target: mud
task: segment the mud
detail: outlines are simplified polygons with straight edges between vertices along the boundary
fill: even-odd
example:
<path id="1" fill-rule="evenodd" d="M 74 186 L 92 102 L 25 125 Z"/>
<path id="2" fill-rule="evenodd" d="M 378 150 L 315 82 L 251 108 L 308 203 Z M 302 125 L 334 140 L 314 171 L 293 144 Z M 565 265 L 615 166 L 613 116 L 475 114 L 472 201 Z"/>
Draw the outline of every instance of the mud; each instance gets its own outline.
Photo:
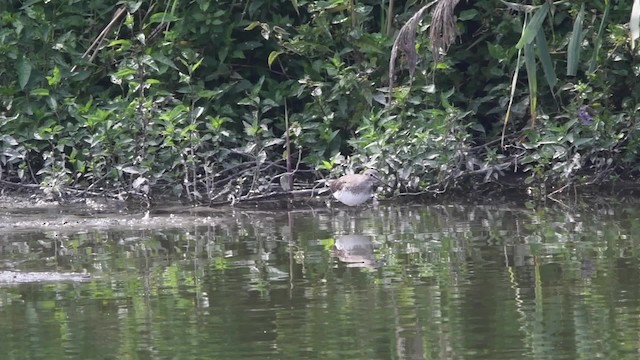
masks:
<path id="1" fill-rule="evenodd" d="M 160 229 L 175 228 L 196 225 L 214 225 L 221 222 L 228 221 L 234 209 L 224 208 L 214 209 L 206 207 L 197 207 L 167 204 L 150 210 L 122 202 L 105 201 L 90 199 L 72 204 L 62 204 L 55 202 L 45 202 L 27 198 L 0 196 L 0 234 L 7 234 L 28 231 L 49 231 L 53 230 L 65 232 L 84 231 L 91 229 Z"/>

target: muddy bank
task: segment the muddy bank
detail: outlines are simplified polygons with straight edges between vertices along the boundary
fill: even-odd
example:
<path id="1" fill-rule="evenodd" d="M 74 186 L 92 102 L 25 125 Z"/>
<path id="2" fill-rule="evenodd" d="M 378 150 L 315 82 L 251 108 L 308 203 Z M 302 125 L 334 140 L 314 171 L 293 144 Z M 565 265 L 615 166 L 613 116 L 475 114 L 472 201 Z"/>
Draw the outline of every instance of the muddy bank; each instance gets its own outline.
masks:
<path id="1" fill-rule="evenodd" d="M 23 232 L 40 231 L 54 231 L 64 233 L 70 233 L 79 231 L 117 229 L 122 230 L 138 230 L 182 228 L 192 226 L 214 226 L 222 224 L 231 224 L 237 221 L 237 217 L 248 212 L 256 214 L 281 214 L 285 211 L 331 211 L 326 202 L 327 198 L 319 197 L 309 201 L 290 201 L 285 204 L 280 201 L 263 200 L 259 202 L 243 203 L 236 206 L 198 206 L 186 205 L 178 201 L 167 201 L 151 208 L 141 207 L 138 203 L 121 202 L 100 198 L 85 199 L 72 204 L 38 200 L 32 197 L 10 196 L 0 196 L 0 235 Z"/>
<path id="2" fill-rule="evenodd" d="M 141 208 L 139 204 L 101 199 L 85 199 L 72 204 L 46 201 L 30 196 L 12 196 L 2 195 L 0 199 L 0 234 L 28 231 L 54 230 L 59 231 L 72 231 L 92 229 L 160 229 L 175 228 L 193 225 L 212 225 L 226 220 L 232 213 L 229 209 L 185 206 L 178 203 L 174 205 L 169 203 L 161 208 L 151 209 Z"/>
<path id="3" fill-rule="evenodd" d="M 25 231 L 72 231 L 92 229 L 158 229 L 177 228 L 196 225 L 213 225 L 230 222 L 239 212 L 328 211 L 332 208 L 346 208 L 333 200 L 329 193 L 318 196 L 293 196 L 285 194 L 274 194 L 255 197 L 250 201 L 242 199 L 232 205 L 193 206 L 174 198 L 156 201 L 151 207 L 138 201 L 123 201 L 102 197 L 77 198 L 64 202 L 47 200 L 33 192 L 20 191 L 12 192 L 5 188 L 0 196 L 0 234 Z M 545 196 L 533 194 L 529 191 L 517 190 L 512 187 L 498 188 L 493 185 L 480 185 L 467 191 L 452 190 L 436 196 L 432 194 L 404 194 L 377 201 L 382 204 L 437 204 L 476 205 L 517 204 L 553 202 L 572 207 L 588 204 L 610 204 L 613 198 L 615 203 L 640 203 L 640 185 L 628 182 L 614 184 L 604 187 L 581 188 Z"/>

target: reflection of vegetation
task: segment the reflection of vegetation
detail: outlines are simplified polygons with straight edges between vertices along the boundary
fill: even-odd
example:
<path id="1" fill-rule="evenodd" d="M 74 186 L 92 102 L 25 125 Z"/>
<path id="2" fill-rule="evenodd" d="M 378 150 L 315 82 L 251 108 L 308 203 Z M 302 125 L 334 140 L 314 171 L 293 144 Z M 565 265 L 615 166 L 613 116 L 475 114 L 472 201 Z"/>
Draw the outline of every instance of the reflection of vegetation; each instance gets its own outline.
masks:
<path id="1" fill-rule="evenodd" d="M 63 358 L 60 348 L 79 354 L 116 354 L 120 358 L 167 356 L 240 358 L 259 357 L 384 358 L 475 358 L 480 350 L 489 358 L 539 357 L 590 358 L 594 353 L 617 359 L 638 351 L 636 314 L 640 311 L 640 292 L 635 281 L 639 276 L 637 209 L 604 208 L 568 211 L 546 208 L 531 210 L 507 205 L 482 207 L 444 206 L 367 209 L 357 218 L 321 213 L 314 215 L 292 213 L 290 219 L 246 213 L 234 223 L 169 231 L 136 231 L 90 232 L 65 236 L 23 234 L 1 246 L 0 255 L 13 268 L 27 270 L 90 271 L 96 278 L 85 284 L 61 283 L 38 285 L 31 284 L 0 288 L 0 349 L 11 349 L 7 359 L 27 359 L 35 351 Z M 374 256 L 383 263 L 381 267 L 365 269 L 350 267 L 333 256 L 326 240 L 351 233 L 354 227 L 373 245 Z"/>

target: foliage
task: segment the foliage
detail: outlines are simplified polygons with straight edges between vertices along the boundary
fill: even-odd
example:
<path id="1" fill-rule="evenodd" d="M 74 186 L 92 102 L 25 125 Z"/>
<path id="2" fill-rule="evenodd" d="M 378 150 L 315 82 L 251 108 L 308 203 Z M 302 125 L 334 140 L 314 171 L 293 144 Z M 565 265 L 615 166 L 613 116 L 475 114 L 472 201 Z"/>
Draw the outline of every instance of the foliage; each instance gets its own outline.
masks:
<path id="1" fill-rule="evenodd" d="M 241 3 L 222 0 L 172 1 L 31 1 L 27 3 L 11 0 L 0 5 L 2 19 L 0 63 L 0 174 L 5 182 L 40 185 L 50 196 L 60 198 L 74 189 L 93 194 L 156 196 L 169 193 L 195 202 L 224 201 L 281 190 L 277 180 L 295 170 L 297 180 L 313 181 L 322 170 L 336 175 L 348 168 L 378 166 L 399 191 L 442 190 L 473 180 L 496 181 L 510 171 L 525 172 L 528 184 L 557 187 L 569 184 L 596 183 L 635 174 L 640 143 L 635 140 L 638 96 L 633 49 L 625 28 L 632 5 L 624 2 L 540 3 L 523 9 L 498 1 L 452 2 L 444 14 L 454 13 L 459 41 L 451 45 L 445 56 L 433 56 L 430 50 L 437 37 L 425 35 L 432 17 L 426 12 L 413 40 L 419 58 L 413 63 L 400 58 L 392 77 L 397 86 L 389 93 L 387 69 L 394 35 L 388 36 L 388 24 L 395 25 L 396 31 L 420 8 L 410 4 L 395 10 L 392 3 L 364 1 L 256 1 Z M 417 70 L 410 80 L 404 69 Z M 297 188 L 312 186 L 298 182 Z"/>

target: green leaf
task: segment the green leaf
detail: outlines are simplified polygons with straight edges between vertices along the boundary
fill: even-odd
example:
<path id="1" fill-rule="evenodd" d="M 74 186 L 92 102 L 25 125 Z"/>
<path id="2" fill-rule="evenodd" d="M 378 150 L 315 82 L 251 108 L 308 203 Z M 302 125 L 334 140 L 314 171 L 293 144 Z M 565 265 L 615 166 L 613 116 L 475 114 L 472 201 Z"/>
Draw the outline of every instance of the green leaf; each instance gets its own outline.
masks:
<path id="1" fill-rule="evenodd" d="M 124 45 L 129 46 L 131 45 L 131 41 L 126 39 L 118 39 L 111 41 L 108 45 L 109 47 L 113 47 L 119 45 Z"/>
<path id="2" fill-rule="evenodd" d="M 231 57 L 235 59 L 246 59 L 246 57 L 243 51 L 239 50 L 234 50 L 232 53 Z"/>
<path id="3" fill-rule="evenodd" d="M 589 72 L 592 73 L 595 71 L 596 66 L 598 57 L 602 44 L 602 40 L 604 32 L 605 26 L 607 20 L 610 7 L 610 0 L 605 0 L 605 8 L 603 16 L 602 16 L 598 32 L 594 42 L 594 48 L 591 61 L 589 68 Z"/>
<path id="4" fill-rule="evenodd" d="M 538 57 L 540 58 L 543 69 L 547 83 L 551 89 L 553 94 L 554 87 L 557 83 L 557 79 L 550 55 L 544 31 L 540 28 L 538 33 L 536 37 L 536 45 L 538 52 Z"/>
<path id="5" fill-rule="evenodd" d="M 529 87 L 530 97 L 530 106 L 531 122 L 535 121 L 536 112 L 537 104 L 537 67 L 535 59 L 534 43 L 529 43 L 525 45 L 524 50 L 525 65 L 527 73 L 527 78 Z"/>
<path id="6" fill-rule="evenodd" d="M 53 70 L 51 76 L 46 76 L 47 81 L 50 86 L 55 86 L 59 84 L 61 79 L 61 73 L 59 67 L 56 65 Z"/>
<path id="7" fill-rule="evenodd" d="M 203 12 L 207 12 L 208 9 L 211 3 L 208 1 L 199 1 L 200 10 Z M 214 16 L 216 16 L 215 13 Z"/>
<path id="8" fill-rule="evenodd" d="M 473 19 L 477 17 L 479 13 L 477 10 L 473 9 L 468 9 L 470 10 L 465 10 L 460 13 L 458 17 L 458 20 L 463 21 L 465 21 Z"/>
<path id="9" fill-rule="evenodd" d="M 37 96 L 49 96 L 49 90 L 44 88 L 39 88 L 31 90 L 30 95 Z"/>
<path id="10" fill-rule="evenodd" d="M 128 49 L 132 46 L 132 42 L 130 40 L 122 39 L 118 39 L 110 42 L 107 46 L 117 48 L 119 48 L 116 50 L 125 51 Z"/>
<path id="11" fill-rule="evenodd" d="M 21 90 L 25 88 L 30 78 L 31 73 L 32 69 L 32 65 L 30 63 L 26 58 L 27 57 L 22 57 L 17 64 L 18 78 L 19 85 Z"/>
<path id="12" fill-rule="evenodd" d="M 274 138 L 265 142 L 264 146 L 265 148 L 270 147 L 274 145 L 278 145 L 284 143 L 285 140 L 280 138 Z"/>
<path id="13" fill-rule="evenodd" d="M 294 8 L 294 9 L 298 15 L 298 16 L 300 15 L 299 10 L 299 6 L 297 0 L 291 0 L 292 5 Z"/>
<path id="14" fill-rule="evenodd" d="M 246 98 L 246 97 L 238 101 L 238 105 L 242 105 L 251 106 L 255 105 L 253 101 L 252 102 L 250 98 Z"/>
<path id="15" fill-rule="evenodd" d="M 140 174 L 141 172 L 139 168 L 134 166 L 125 166 L 121 168 L 121 172 L 122 171 L 129 174 Z"/>
<path id="16" fill-rule="evenodd" d="M 243 29 L 246 31 L 248 31 L 252 30 L 261 24 L 261 23 L 257 21 L 253 21 L 255 22 L 252 22 L 247 26 Z"/>
<path id="17" fill-rule="evenodd" d="M 584 144 L 589 143 L 593 141 L 593 138 L 579 138 L 575 140 L 574 143 L 575 146 L 578 147 Z"/>
<path id="18" fill-rule="evenodd" d="M 54 96 L 50 96 L 45 99 L 45 100 L 51 110 L 56 111 L 58 106 L 58 104 L 56 99 Z"/>
<path id="19" fill-rule="evenodd" d="M 142 4 L 142 1 L 127 1 L 127 5 L 128 7 L 129 13 L 134 13 L 138 11 Z"/>
<path id="20" fill-rule="evenodd" d="M 436 69 L 440 70 L 444 70 L 449 69 L 449 65 L 443 62 L 438 62 L 435 67 Z"/>
<path id="21" fill-rule="evenodd" d="M 136 70 L 129 68 L 124 68 L 122 69 L 121 69 L 115 73 L 115 76 L 122 79 L 132 75 L 136 74 Z"/>
<path id="22" fill-rule="evenodd" d="M 196 93 L 198 97 L 207 98 L 207 99 L 211 99 L 223 93 L 225 91 L 218 89 L 214 90 L 200 90 Z"/>
<path id="23" fill-rule="evenodd" d="M 317 169 L 320 170 L 331 170 L 333 167 L 333 163 L 329 161 L 323 160 L 322 160 L 321 164 L 317 166 Z"/>
<path id="24" fill-rule="evenodd" d="M 487 46 L 489 54 L 493 59 L 502 60 L 502 58 L 506 57 L 506 53 L 505 51 L 500 44 L 495 44 L 488 42 L 487 41 Z"/>
<path id="25" fill-rule="evenodd" d="M 537 34 L 549 11 L 549 3 L 545 2 L 536 12 L 531 19 L 524 29 L 520 39 L 516 46 L 517 49 L 521 49 L 527 44 L 531 43 Z"/>
<path id="26" fill-rule="evenodd" d="M 583 3 L 574 23 L 573 27 L 573 31 L 570 39 L 568 47 L 567 62 L 567 76 L 576 76 L 577 72 L 580 54 L 582 38 L 582 26 L 584 14 L 584 3 Z"/>
<path id="27" fill-rule="evenodd" d="M 204 57 L 202 57 L 201 59 L 194 64 L 190 66 L 190 73 L 192 73 L 196 71 L 201 65 L 204 59 Z"/>
<path id="28" fill-rule="evenodd" d="M 220 48 L 218 51 L 218 57 L 219 61 L 223 63 L 226 59 L 228 55 L 229 47 L 225 47 L 227 46 Z"/>
<path id="29" fill-rule="evenodd" d="M 536 6 L 531 5 L 527 5 L 509 2 L 507 2 L 503 0 L 500 1 L 504 4 L 511 10 L 519 12 L 524 12 L 528 13 L 533 11 L 534 9 L 535 11 Z"/>
<path id="30" fill-rule="evenodd" d="M 331 141 L 338 135 L 339 131 L 340 130 L 333 130 L 335 131 L 331 132 L 327 138 L 328 143 L 329 142 Z"/>
<path id="31" fill-rule="evenodd" d="M 279 55 L 283 53 L 282 51 L 273 51 L 269 54 L 268 59 L 268 65 L 271 70 L 271 68 L 273 63 Z"/>
<path id="32" fill-rule="evenodd" d="M 153 54 L 152 57 L 154 60 L 160 63 L 168 66 L 174 69 L 174 70 L 178 70 L 178 69 L 174 62 L 163 54 L 157 53 L 159 54 Z"/>
<path id="33" fill-rule="evenodd" d="M 156 13 L 151 16 L 149 22 L 152 23 L 162 23 L 173 22 L 179 19 L 177 17 L 171 13 L 161 12 L 160 13 Z"/>
<path id="34" fill-rule="evenodd" d="M 3 134 L 4 135 L 0 135 L 0 141 L 1 141 L 8 145 L 12 146 L 16 146 L 19 144 L 17 140 L 12 136 L 11 135 Z"/>

